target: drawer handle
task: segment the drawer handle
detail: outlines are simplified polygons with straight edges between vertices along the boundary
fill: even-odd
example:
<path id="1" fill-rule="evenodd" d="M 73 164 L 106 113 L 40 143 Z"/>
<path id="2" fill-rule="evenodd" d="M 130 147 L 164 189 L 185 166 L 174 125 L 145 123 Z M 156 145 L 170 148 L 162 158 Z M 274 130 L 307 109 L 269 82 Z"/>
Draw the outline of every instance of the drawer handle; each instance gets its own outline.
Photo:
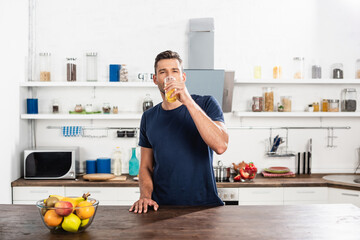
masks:
<path id="1" fill-rule="evenodd" d="M 30 190 L 30 193 L 48 193 L 48 190 Z"/>
<path id="2" fill-rule="evenodd" d="M 136 191 L 135 193 L 139 193 L 140 195 L 140 191 Z"/>
<path id="3" fill-rule="evenodd" d="M 297 193 L 303 194 L 301 193 L 308 194 L 312 194 L 316 192 L 313 191 L 298 191 Z"/>
<path id="4" fill-rule="evenodd" d="M 271 192 L 252 192 L 255 194 L 269 194 Z"/>
<path id="5" fill-rule="evenodd" d="M 342 193 L 342 195 L 348 196 L 359 197 L 359 195 L 357 194 L 346 193 Z"/>

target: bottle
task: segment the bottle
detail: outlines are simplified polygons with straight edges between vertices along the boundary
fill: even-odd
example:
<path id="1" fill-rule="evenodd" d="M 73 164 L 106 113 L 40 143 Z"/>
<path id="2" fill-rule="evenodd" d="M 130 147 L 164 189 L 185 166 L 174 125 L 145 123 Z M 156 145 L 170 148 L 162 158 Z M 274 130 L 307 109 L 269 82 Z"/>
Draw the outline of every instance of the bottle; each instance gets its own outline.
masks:
<path id="1" fill-rule="evenodd" d="M 120 75 L 119 73 L 120 77 L 118 78 L 120 78 L 120 82 L 128 82 L 128 72 L 126 64 L 121 64 Z"/>
<path id="2" fill-rule="evenodd" d="M 146 94 L 146 96 L 143 102 L 143 112 L 144 112 L 149 109 L 153 107 L 153 102 L 151 98 L 150 99 L 150 94 Z"/>
<path id="3" fill-rule="evenodd" d="M 114 153 L 113 152 L 112 157 L 113 165 L 112 163 L 113 169 L 113 171 L 112 171 L 114 175 L 118 176 L 122 174 L 122 170 L 121 155 L 120 147 L 116 147 L 116 149 Z"/>
<path id="4" fill-rule="evenodd" d="M 130 160 L 129 161 L 129 175 L 132 176 L 137 176 L 139 172 L 139 161 L 136 156 L 136 148 L 132 148 L 132 156 Z"/>

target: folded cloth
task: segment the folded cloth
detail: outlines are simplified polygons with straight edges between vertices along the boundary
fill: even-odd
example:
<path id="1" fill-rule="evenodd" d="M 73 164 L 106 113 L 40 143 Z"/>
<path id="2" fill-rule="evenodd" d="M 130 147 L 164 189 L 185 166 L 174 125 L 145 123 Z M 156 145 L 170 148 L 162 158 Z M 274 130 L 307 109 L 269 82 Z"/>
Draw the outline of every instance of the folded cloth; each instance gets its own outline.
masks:
<path id="1" fill-rule="evenodd" d="M 63 126 L 62 129 L 62 133 L 64 137 L 75 137 L 82 136 L 83 130 L 81 126 Z"/>

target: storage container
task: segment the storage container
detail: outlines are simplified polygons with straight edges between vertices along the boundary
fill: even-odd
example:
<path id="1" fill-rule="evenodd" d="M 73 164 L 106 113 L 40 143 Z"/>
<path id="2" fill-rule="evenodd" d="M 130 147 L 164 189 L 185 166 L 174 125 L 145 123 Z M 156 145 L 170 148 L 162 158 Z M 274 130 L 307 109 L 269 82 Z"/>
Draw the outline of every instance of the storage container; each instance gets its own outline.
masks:
<path id="1" fill-rule="evenodd" d="M 329 103 L 328 112 L 339 112 L 339 99 L 329 99 L 328 101 Z"/>
<path id="2" fill-rule="evenodd" d="M 76 81 L 77 69 L 76 62 L 76 58 L 67 58 L 67 81 Z"/>
<path id="3" fill-rule="evenodd" d="M 40 81 L 51 81 L 51 53 L 43 52 L 45 53 L 39 53 L 39 65 L 40 77 Z"/>
<path id="4" fill-rule="evenodd" d="M 255 96 L 252 99 L 252 111 L 255 112 L 262 112 L 263 110 L 263 103 L 264 105 L 263 101 L 264 101 L 263 97 L 259 97 Z"/>
<path id="5" fill-rule="evenodd" d="M 273 112 L 274 110 L 274 92 L 273 88 L 269 87 L 264 87 L 263 90 L 264 94 L 265 106 L 264 111 L 267 112 Z"/>
<path id="6" fill-rule="evenodd" d="M 297 57 L 293 58 L 294 76 L 293 74 L 294 79 L 304 79 L 305 74 L 305 70 L 304 59 L 303 57 Z"/>
<path id="7" fill-rule="evenodd" d="M 343 79 L 343 64 L 341 63 L 336 63 L 334 64 L 333 64 L 331 69 L 332 71 L 332 75 L 333 79 Z"/>
<path id="8" fill-rule="evenodd" d="M 354 112 L 356 111 L 357 103 L 357 93 L 355 88 L 347 88 L 342 90 L 341 98 L 342 100 L 341 107 L 341 111 L 344 112 Z"/>
<path id="9" fill-rule="evenodd" d="M 97 53 L 95 52 L 88 52 L 90 53 L 86 53 L 86 80 L 92 82 L 97 81 Z"/>

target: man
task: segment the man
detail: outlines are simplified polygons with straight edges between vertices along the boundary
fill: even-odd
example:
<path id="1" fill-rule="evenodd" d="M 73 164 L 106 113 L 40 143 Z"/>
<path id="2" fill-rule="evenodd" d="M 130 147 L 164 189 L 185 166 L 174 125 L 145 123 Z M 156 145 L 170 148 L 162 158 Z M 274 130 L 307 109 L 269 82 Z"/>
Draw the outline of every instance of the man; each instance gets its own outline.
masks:
<path id="1" fill-rule="evenodd" d="M 155 58 L 155 73 L 153 80 L 160 90 L 163 102 L 144 112 L 141 120 L 140 131 L 141 161 L 139 174 L 140 198 L 129 210 L 138 213 L 147 212 L 150 205 L 155 211 L 162 205 L 207 205 L 211 206 L 224 205 L 218 196 L 212 165 L 214 151 L 219 155 L 226 151 L 228 143 L 228 136 L 224 122 L 223 114 L 217 101 L 211 96 L 190 95 L 185 85 L 186 75 L 183 71 L 181 58 L 176 52 L 164 51 Z M 166 101 L 165 93 L 175 90 L 169 98 L 176 97 L 177 101 L 171 102 Z M 164 84 L 164 79 L 170 76 L 174 77 L 175 81 Z"/>

